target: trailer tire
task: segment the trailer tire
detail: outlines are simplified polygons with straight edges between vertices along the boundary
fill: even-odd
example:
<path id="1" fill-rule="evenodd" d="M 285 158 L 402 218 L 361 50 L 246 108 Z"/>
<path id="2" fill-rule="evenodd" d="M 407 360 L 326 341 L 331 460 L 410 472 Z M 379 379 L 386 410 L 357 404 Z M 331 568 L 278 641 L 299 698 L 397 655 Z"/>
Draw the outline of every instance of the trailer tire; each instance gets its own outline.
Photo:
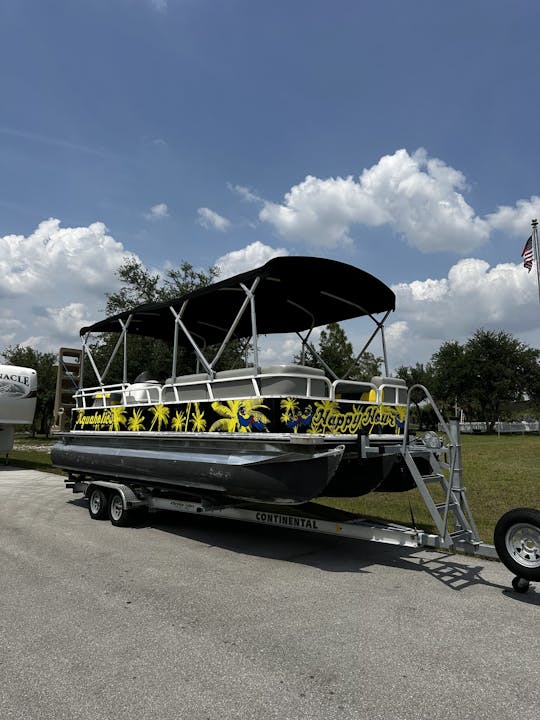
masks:
<path id="1" fill-rule="evenodd" d="M 506 513 L 499 519 L 494 532 L 494 544 L 500 558 L 506 567 L 519 578 L 535 581 L 540 581 L 540 511 L 530 508 L 517 508 Z"/>
<path id="2" fill-rule="evenodd" d="M 88 496 L 89 501 L 89 505 L 88 505 L 90 517 L 95 520 L 102 520 L 106 518 L 108 514 L 108 503 L 106 494 L 102 488 L 98 487 L 93 487 Z"/>
<path id="3" fill-rule="evenodd" d="M 130 524 L 132 517 L 131 511 L 124 507 L 124 502 L 121 494 L 117 492 L 112 492 L 109 498 L 108 509 L 109 518 L 112 524 L 119 527 L 124 527 Z"/>

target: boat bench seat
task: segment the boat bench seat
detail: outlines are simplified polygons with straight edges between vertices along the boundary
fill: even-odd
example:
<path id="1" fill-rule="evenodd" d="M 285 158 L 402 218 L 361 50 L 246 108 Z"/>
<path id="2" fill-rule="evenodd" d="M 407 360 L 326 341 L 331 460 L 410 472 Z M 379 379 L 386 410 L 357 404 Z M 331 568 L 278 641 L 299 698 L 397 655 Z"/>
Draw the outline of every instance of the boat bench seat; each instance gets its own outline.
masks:
<path id="1" fill-rule="evenodd" d="M 262 396 L 272 395 L 305 396 L 325 397 L 329 395 L 329 384 L 322 369 L 290 364 L 282 365 L 272 365 L 261 368 L 260 387 Z"/>
<path id="2" fill-rule="evenodd" d="M 127 386 L 123 395 L 125 404 L 157 403 L 160 402 L 160 392 L 161 384 L 157 381 L 146 381 L 133 383 Z"/>
<path id="3" fill-rule="evenodd" d="M 258 393 L 262 396 L 304 396 L 329 397 L 329 384 L 322 369 L 290 364 L 282 365 L 273 365 L 261 368 L 250 367 L 219 371 L 211 382 L 211 386 L 214 399 L 219 400 L 238 398 L 256 397 Z M 189 401 L 202 401 L 210 399 L 206 383 L 211 380 L 207 373 L 199 373 L 168 378 L 162 388 L 162 402 Z"/>
<path id="4" fill-rule="evenodd" d="M 337 380 L 333 382 L 334 397 L 337 399 L 356 400 L 361 401 L 376 402 L 377 388 L 374 383 L 357 381 L 343 380 Z"/>
<path id="5" fill-rule="evenodd" d="M 171 385 L 175 384 L 179 400 L 200 401 L 208 400 L 209 396 L 206 382 L 210 380 L 210 376 L 206 373 L 196 373 L 192 374 L 179 376 L 175 378 L 171 377 L 166 380 L 162 392 L 162 398 L 163 402 L 173 402 L 176 400 L 175 391 Z"/>
<path id="6" fill-rule="evenodd" d="M 237 369 L 227 370 L 217 372 L 212 387 L 213 394 L 216 399 L 220 399 L 251 397 L 257 395 L 257 385 L 255 379 L 259 369 L 254 367 L 245 367 Z"/>
<path id="7" fill-rule="evenodd" d="M 407 404 L 407 386 L 405 380 L 394 377 L 376 376 L 371 378 L 371 382 L 378 388 L 384 386 L 383 388 L 381 401 L 392 404 Z"/>

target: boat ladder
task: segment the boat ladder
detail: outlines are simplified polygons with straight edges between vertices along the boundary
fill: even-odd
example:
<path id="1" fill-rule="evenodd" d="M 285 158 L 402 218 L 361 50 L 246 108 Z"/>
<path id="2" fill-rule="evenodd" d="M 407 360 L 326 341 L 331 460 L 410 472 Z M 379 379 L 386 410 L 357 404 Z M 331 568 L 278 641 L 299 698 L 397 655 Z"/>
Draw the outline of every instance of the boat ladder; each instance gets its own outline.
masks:
<path id="1" fill-rule="evenodd" d="M 427 388 L 422 385 L 413 385 L 408 392 L 407 411 L 405 426 L 403 452 L 405 463 L 412 476 L 438 531 L 441 541 L 441 547 L 468 550 L 476 550 L 481 542 L 466 495 L 466 490 L 463 485 L 461 447 L 459 424 L 457 420 L 445 421 Z M 442 430 L 443 438 L 434 432 L 427 432 L 420 443 L 408 441 L 411 395 L 414 390 L 421 390 L 435 412 Z M 415 457 L 422 457 L 423 462 L 416 463 Z M 427 463 L 425 462 L 427 450 Z"/>

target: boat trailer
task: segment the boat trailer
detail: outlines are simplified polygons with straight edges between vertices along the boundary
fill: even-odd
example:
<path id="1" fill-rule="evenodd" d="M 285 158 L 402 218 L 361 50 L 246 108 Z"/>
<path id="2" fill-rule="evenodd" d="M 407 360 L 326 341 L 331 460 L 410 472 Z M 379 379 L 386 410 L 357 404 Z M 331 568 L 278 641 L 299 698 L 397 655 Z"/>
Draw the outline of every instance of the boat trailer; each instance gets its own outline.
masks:
<path id="1" fill-rule="evenodd" d="M 108 519 L 116 526 L 129 526 L 136 515 L 144 512 L 175 511 L 323 534 L 384 543 L 402 547 L 444 550 L 492 559 L 500 559 L 515 576 L 512 582 L 515 592 L 525 593 L 531 583 L 540 581 L 540 509 L 518 508 L 505 513 L 496 524 L 493 545 L 481 541 L 469 507 L 462 482 L 460 433 L 458 420 L 452 420 L 442 428 L 450 440 L 445 447 L 437 433 L 425 433 L 421 447 L 430 449 L 430 471 L 422 475 L 414 462 L 415 442 L 403 444 L 401 451 L 438 531 L 433 533 L 413 527 L 378 521 L 339 510 L 314 502 L 301 505 L 283 506 L 258 504 L 230 499 L 189 495 L 185 492 L 132 484 L 113 479 L 105 479 L 69 474 L 65 486 L 76 493 L 83 493 L 89 502 L 89 514 L 94 519 Z"/>

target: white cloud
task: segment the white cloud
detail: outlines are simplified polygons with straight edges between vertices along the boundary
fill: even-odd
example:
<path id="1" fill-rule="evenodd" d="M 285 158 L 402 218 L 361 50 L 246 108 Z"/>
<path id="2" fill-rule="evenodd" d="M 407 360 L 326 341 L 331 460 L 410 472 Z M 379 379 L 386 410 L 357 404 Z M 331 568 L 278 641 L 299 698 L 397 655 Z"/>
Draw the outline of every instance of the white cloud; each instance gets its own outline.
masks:
<path id="1" fill-rule="evenodd" d="M 531 226 L 531 219 L 540 219 L 540 197 L 536 196 L 532 196 L 527 200 L 524 199 L 518 200 L 515 207 L 505 206 L 500 206 L 497 211 L 486 216 L 486 220 L 492 228 L 505 232 L 515 237 L 522 237 L 526 239 L 526 233 L 530 234 Z"/>
<path id="2" fill-rule="evenodd" d="M 215 229 L 221 231 L 227 230 L 231 224 L 228 219 L 205 207 L 202 207 L 197 210 L 198 216 L 198 223 L 203 227 L 209 229 Z"/>
<path id="3" fill-rule="evenodd" d="M 429 158 L 423 149 L 411 155 L 402 148 L 391 155 L 383 156 L 376 165 L 364 170 L 357 181 L 353 177 L 320 179 L 310 176 L 287 192 L 281 204 L 266 202 L 259 215 L 260 220 L 270 223 L 283 237 L 302 241 L 321 248 L 351 244 L 350 227 L 355 224 L 374 226 L 387 225 L 404 236 L 410 245 L 422 251 L 438 251 L 449 250 L 465 253 L 483 244 L 489 237 L 489 227 L 485 220 L 477 217 L 462 195 L 466 187 L 464 175 L 438 159 Z"/>
<path id="4" fill-rule="evenodd" d="M 519 337 L 536 337 L 536 343 L 540 338 L 540 319 L 538 311 L 536 282 L 532 275 L 527 273 L 521 265 L 506 263 L 492 267 L 483 260 L 468 258 L 460 261 L 451 267 L 446 278 L 424 280 L 398 284 L 392 287 L 397 295 L 395 321 L 388 325 L 386 336 L 391 366 L 427 361 L 443 342 L 450 340 L 464 341 L 480 328 L 493 329 L 502 329 Z"/>
<path id="5" fill-rule="evenodd" d="M 273 248 L 257 241 L 238 251 L 232 251 L 218 258 L 215 264 L 218 268 L 220 272 L 220 280 L 260 266 L 264 264 L 273 257 L 284 256 L 289 254 L 285 248 Z"/>
<path id="6" fill-rule="evenodd" d="M 17 343 L 31 345 L 41 350 L 54 351 L 61 345 L 79 345 L 78 335 L 80 327 L 102 316 L 105 304 L 105 293 L 113 291 L 119 286 L 114 273 L 125 257 L 132 254 L 126 252 L 121 244 L 108 235 L 106 226 L 98 221 L 86 227 L 62 228 L 59 220 L 52 218 L 40 223 L 37 229 L 27 237 L 20 235 L 8 235 L 0 238 L 0 271 L 3 281 L 0 287 L 2 310 L 0 314 L 0 348 Z"/>
<path id="7" fill-rule="evenodd" d="M 264 203 L 265 201 L 259 196 L 247 187 L 240 185 L 232 185 L 231 183 L 227 183 L 227 188 L 242 198 L 244 201 L 252 203 Z"/>
<path id="8" fill-rule="evenodd" d="M 169 216 L 168 208 L 167 204 L 163 203 L 159 203 L 151 207 L 150 211 L 145 214 L 145 218 L 149 220 L 158 220 Z"/>

